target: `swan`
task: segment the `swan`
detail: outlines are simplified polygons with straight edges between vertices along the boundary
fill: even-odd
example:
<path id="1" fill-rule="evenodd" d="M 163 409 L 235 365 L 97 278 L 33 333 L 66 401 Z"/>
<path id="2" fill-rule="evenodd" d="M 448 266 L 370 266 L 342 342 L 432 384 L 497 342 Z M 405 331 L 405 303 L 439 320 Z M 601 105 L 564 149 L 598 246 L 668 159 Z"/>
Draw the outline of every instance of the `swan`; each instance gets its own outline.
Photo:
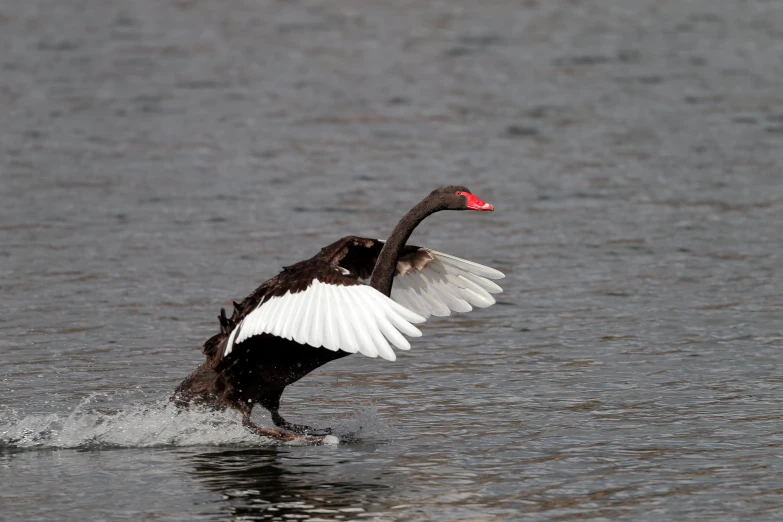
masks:
<path id="1" fill-rule="evenodd" d="M 279 413 L 281 396 L 285 388 L 326 363 L 356 353 L 392 361 L 397 360 L 392 345 L 402 351 L 411 347 L 406 337 L 420 337 L 422 332 L 415 326 L 431 316 L 449 316 L 452 311 L 467 312 L 476 307 L 488 307 L 495 303 L 493 295 L 503 290 L 491 280 L 503 278 L 504 274 L 492 268 L 431 249 L 406 244 L 409 237 L 422 220 L 436 212 L 447 210 L 493 211 L 494 207 L 480 199 L 464 186 L 452 185 L 436 189 L 404 215 L 386 241 L 349 235 L 323 248 L 312 258 L 283 268 L 282 272 L 265 282 L 235 307 L 230 318 L 222 308 L 219 316 L 220 332 L 206 341 L 202 350 L 207 359 L 177 387 L 171 399 L 177 406 L 203 405 L 217 409 L 233 408 L 241 413 L 243 425 L 257 435 L 278 440 L 321 444 L 336 441 L 329 430 L 315 430 L 308 426 L 289 423 Z M 268 410 L 277 429 L 261 427 L 251 421 L 251 411 L 257 404 Z"/>

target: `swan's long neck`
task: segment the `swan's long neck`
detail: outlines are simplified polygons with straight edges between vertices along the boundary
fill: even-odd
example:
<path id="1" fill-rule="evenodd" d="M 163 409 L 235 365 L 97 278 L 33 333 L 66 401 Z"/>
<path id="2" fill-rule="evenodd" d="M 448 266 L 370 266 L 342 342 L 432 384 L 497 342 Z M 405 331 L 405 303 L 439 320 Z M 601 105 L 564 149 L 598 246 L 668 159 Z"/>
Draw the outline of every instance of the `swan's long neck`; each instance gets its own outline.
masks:
<path id="1" fill-rule="evenodd" d="M 398 258 L 413 231 L 425 218 L 441 209 L 428 197 L 423 200 L 411 209 L 398 223 L 386 241 L 379 255 L 371 277 L 369 285 L 386 295 L 390 296 Z"/>

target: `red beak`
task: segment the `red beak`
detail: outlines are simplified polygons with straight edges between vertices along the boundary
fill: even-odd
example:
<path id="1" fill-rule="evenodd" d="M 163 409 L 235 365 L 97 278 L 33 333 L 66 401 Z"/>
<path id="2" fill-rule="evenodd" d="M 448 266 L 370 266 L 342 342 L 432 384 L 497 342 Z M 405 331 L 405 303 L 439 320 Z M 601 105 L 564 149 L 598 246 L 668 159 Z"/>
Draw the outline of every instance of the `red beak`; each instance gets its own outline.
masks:
<path id="1" fill-rule="evenodd" d="M 471 210 L 482 211 L 494 211 L 494 206 L 483 201 L 477 197 L 473 195 L 468 193 L 463 193 L 467 199 L 467 208 Z"/>

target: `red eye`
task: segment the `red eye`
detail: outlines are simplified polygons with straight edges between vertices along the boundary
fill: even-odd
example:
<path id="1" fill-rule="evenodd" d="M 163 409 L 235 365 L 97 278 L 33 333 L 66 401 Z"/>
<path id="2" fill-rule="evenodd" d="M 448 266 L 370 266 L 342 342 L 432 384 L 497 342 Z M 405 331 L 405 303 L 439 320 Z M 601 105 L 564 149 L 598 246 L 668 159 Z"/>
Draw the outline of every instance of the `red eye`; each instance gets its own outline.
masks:
<path id="1" fill-rule="evenodd" d="M 457 191 L 456 194 L 458 196 L 462 196 L 464 193 L 461 191 Z"/>

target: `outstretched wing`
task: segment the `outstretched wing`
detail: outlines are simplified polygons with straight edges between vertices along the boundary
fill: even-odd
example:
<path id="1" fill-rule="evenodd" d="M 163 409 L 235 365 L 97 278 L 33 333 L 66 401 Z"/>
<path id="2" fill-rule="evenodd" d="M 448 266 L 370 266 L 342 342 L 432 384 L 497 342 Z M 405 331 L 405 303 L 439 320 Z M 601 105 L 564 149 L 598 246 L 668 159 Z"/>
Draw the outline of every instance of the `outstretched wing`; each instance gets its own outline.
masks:
<path id="1" fill-rule="evenodd" d="M 431 315 L 440 316 L 449 316 L 452 311 L 469 312 L 475 307 L 483 308 L 488 307 L 496 302 L 492 294 L 503 292 L 502 288 L 491 280 L 505 277 L 503 273 L 489 267 L 427 248 L 419 248 L 418 250 L 400 257 L 397 264 L 397 273 L 394 278 L 391 295 L 392 299 L 407 308 L 426 318 Z"/>
<path id="2" fill-rule="evenodd" d="M 331 260 L 343 249 L 340 241 L 322 250 L 313 258 L 285 268 L 280 274 L 266 282 L 241 304 L 236 305 L 237 311 L 231 319 L 220 319 L 228 324 L 223 329 L 227 337 L 215 346 L 214 357 L 221 359 L 227 357 L 247 339 L 264 334 L 269 334 L 303 344 L 335 351 L 339 350 L 392 360 L 397 359 L 389 343 L 404 351 L 411 348 L 403 334 L 416 338 L 422 334 L 412 323 L 424 322 L 424 318 L 399 304 L 371 287 L 363 284 Z"/>
<path id="3" fill-rule="evenodd" d="M 474 306 L 482 308 L 490 306 L 496 302 L 492 294 L 501 293 L 503 289 L 491 280 L 506 277 L 503 273 L 495 269 L 431 249 L 410 245 L 406 245 L 398 260 L 390 298 L 398 303 L 424 317 L 450 315 L 452 311 L 463 312 L 471 311 Z M 354 237 L 344 238 L 339 254 L 332 258 L 331 262 L 344 269 L 353 277 L 368 278 L 372 272 L 383 244 L 383 240 Z"/>
<path id="4" fill-rule="evenodd" d="M 263 284 L 239 304 L 234 303 L 234 312 L 229 319 L 221 309 L 221 332 L 205 342 L 204 351 L 213 366 L 236 351 L 247 339 L 266 334 L 333 351 L 339 350 L 392 360 L 397 359 L 389 343 L 404 351 L 411 348 L 403 334 L 417 338 L 422 333 L 412 324 L 422 322 L 431 315 L 446 316 L 452 311 L 467 312 L 474 306 L 487 307 L 496 302 L 491 294 L 502 292 L 501 288 L 490 280 L 505 277 L 502 273 L 489 267 L 433 250 L 410 245 L 406 245 L 399 259 L 390 298 L 359 281 L 370 277 L 383 245 L 382 240 L 348 236 L 326 247 L 310 259 L 285 268 L 281 273 Z"/>
<path id="5" fill-rule="evenodd" d="M 424 318 L 395 302 L 369 286 L 361 284 L 344 275 L 344 283 L 324 282 L 315 277 L 307 287 L 296 293 L 289 291 L 280 296 L 273 296 L 263 300 L 253 311 L 249 313 L 231 333 L 223 353 L 224 357 L 230 354 L 235 346 L 251 337 L 265 333 L 315 347 L 322 347 L 332 351 L 342 350 L 352 354 L 358 352 L 371 357 L 381 357 L 388 360 L 396 360 L 395 355 L 388 342 L 403 350 L 410 350 L 410 344 L 400 332 L 413 337 L 421 336 L 421 332 L 411 323 L 424 322 Z"/>

